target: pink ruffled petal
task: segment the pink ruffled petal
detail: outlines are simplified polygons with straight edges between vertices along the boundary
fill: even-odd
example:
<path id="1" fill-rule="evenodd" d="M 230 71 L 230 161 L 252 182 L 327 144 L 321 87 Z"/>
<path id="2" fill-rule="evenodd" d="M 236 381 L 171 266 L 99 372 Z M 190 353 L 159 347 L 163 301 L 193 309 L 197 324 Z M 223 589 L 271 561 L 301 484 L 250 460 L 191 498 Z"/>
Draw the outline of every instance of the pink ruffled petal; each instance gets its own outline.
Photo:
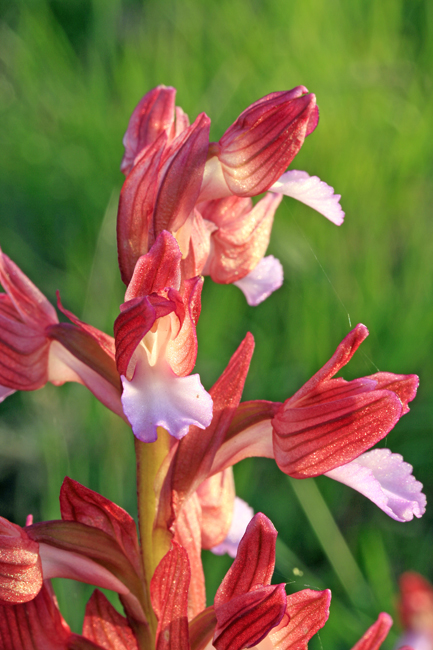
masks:
<path id="1" fill-rule="evenodd" d="M 244 501 L 238 497 L 236 497 L 234 503 L 232 522 L 228 533 L 224 541 L 210 549 L 215 554 L 220 555 L 227 553 L 230 557 L 235 558 L 236 556 L 239 544 L 244 534 L 249 523 L 254 515 L 254 510 Z"/>
<path id="2" fill-rule="evenodd" d="M 292 170 L 283 174 L 277 182 L 272 185 L 270 191 L 283 194 L 294 198 L 304 203 L 322 214 L 332 222 L 337 225 L 342 225 L 345 215 L 339 203 L 341 196 L 334 194 L 334 189 L 321 180 L 316 176 L 310 176 L 304 171 Z"/>
<path id="3" fill-rule="evenodd" d="M 355 460 L 328 472 L 325 475 L 349 486 L 358 491 L 371 500 L 388 515 L 398 521 L 403 522 L 412 520 L 414 516 L 419 518 L 425 513 L 426 497 L 421 491 L 423 486 L 412 474 L 412 466 L 404 461 L 401 455 L 393 453 L 388 449 L 377 449 L 362 454 Z"/>
<path id="4" fill-rule="evenodd" d="M 202 386 L 198 374 L 181 377 L 175 375 L 166 361 L 162 360 L 153 366 L 149 366 L 145 359 L 138 359 L 133 378 L 130 382 L 122 375 L 123 392 L 121 398 L 124 412 L 128 419 L 137 438 L 145 442 L 154 442 L 157 438 L 157 427 L 161 426 L 173 436 L 179 439 L 186 435 L 191 424 L 203 429 L 210 425 L 212 418 L 212 399 Z"/>
<path id="5" fill-rule="evenodd" d="M 283 273 L 283 268 L 279 260 L 272 255 L 261 259 L 257 266 L 241 280 L 234 282 L 235 286 L 242 290 L 250 306 L 256 306 L 262 302 L 277 289 L 281 287 L 284 278 Z"/>

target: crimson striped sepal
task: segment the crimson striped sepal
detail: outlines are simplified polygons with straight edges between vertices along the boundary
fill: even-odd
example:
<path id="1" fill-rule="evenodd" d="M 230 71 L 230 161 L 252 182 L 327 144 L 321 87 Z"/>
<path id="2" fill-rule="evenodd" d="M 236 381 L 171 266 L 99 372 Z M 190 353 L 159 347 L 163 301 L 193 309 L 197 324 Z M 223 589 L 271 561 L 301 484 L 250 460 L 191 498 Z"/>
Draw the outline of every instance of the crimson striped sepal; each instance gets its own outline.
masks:
<path id="1" fill-rule="evenodd" d="M 289 618 L 285 617 L 287 600 L 284 584 L 270 586 L 275 563 L 275 545 L 277 533 L 273 525 L 265 515 L 258 513 L 250 522 L 239 545 L 236 558 L 217 591 L 214 604 L 217 621 L 213 642 L 217 650 L 233 649 L 238 650 L 256 645 L 269 634 L 272 629 L 279 625 L 284 617 L 287 624 Z"/>
<path id="2" fill-rule="evenodd" d="M 165 229 L 175 235 L 182 244 L 184 256 L 188 253 L 190 228 L 187 223 L 190 218 L 194 219 L 194 209 L 199 196 L 208 151 L 210 119 L 203 113 L 198 116 L 194 123 L 189 127 L 182 112 L 178 111 L 180 129 L 175 138 L 170 141 L 165 128 L 158 129 L 159 136 L 141 151 L 125 181 L 121 192 L 117 222 L 117 235 L 119 262 L 122 279 L 127 285 L 132 276 L 137 259 L 149 251 L 160 233 Z M 184 225 L 187 232 L 181 231 Z"/>
<path id="3" fill-rule="evenodd" d="M 258 100 L 248 107 L 228 129 L 218 143 L 211 144 L 203 182 L 201 200 L 220 198 L 233 194 L 240 196 L 255 196 L 267 190 L 281 175 L 299 151 L 305 139 L 315 128 L 318 122 L 318 111 L 314 94 L 309 94 L 305 87 L 299 86 L 289 91 L 274 92 Z"/>
<path id="4" fill-rule="evenodd" d="M 191 574 L 187 552 L 178 542 L 172 541 L 170 549 L 158 565 L 152 578 L 150 586 L 152 605 L 158 620 L 156 636 L 155 650 L 186 650 L 190 647 L 187 612 L 188 608 L 188 591 Z"/>
<path id="5" fill-rule="evenodd" d="M 304 478 L 319 475 L 352 461 L 387 435 L 403 414 L 409 410 L 407 404 L 415 396 L 418 383 L 417 376 L 394 375 L 390 373 L 382 373 L 350 381 L 333 377 L 351 358 L 368 333 L 367 328 L 360 323 L 347 335 L 329 361 L 292 397 L 286 400 L 272 420 L 274 457 L 281 470 L 294 478 Z"/>

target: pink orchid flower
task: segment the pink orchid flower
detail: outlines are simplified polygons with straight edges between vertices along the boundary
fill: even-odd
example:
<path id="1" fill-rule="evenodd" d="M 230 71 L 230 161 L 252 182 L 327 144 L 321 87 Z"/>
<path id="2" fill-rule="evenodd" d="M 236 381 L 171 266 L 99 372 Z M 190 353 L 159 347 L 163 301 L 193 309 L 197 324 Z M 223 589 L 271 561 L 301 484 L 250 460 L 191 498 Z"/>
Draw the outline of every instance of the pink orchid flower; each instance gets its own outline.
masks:
<path id="1" fill-rule="evenodd" d="M 286 92 L 273 93 L 257 101 L 245 110 L 217 143 L 209 143 L 209 118 L 202 113 L 191 127 L 183 110 L 175 106 L 175 89 L 161 86 L 145 94 L 134 111 L 124 138 L 125 152 L 121 168 L 127 176 L 120 196 L 117 231 L 120 269 L 125 284 L 129 283 L 136 262 L 140 255 L 146 254 L 160 232 L 165 229 L 175 235 L 184 256 L 184 277 L 194 277 L 202 273 L 210 275 L 214 281 L 221 283 L 235 283 L 245 294 L 250 305 L 258 304 L 283 283 L 281 264 L 272 257 L 264 258 L 269 241 L 274 214 L 283 194 L 296 198 L 323 214 L 339 226 L 343 221 L 344 215 L 339 204 L 340 196 L 318 178 L 299 171 L 284 172 L 300 149 L 305 139 L 318 125 L 318 112 L 315 97 L 302 86 Z M 270 190 L 254 207 L 249 197 L 256 196 Z"/>
<path id="2" fill-rule="evenodd" d="M 424 577 L 417 573 L 411 571 L 401 574 L 399 581 L 400 590 L 399 609 L 400 617 L 403 628 L 403 633 L 399 640 L 399 644 L 410 646 L 415 650 L 431 650 L 433 647 L 433 587 Z"/>
<path id="3" fill-rule="evenodd" d="M 358 325 L 341 343 L 327 364 L 293 396 L 282 403 L 259 401 L 240 403 L 240 396 L 253 349 L 252 336 L 248 336 L 233 357 L 226 371 L 210 392 L 214 401 L 214 417 L 210 426 L 203 432 L 191 428 L 189 434 L 178 446 L 172 460 L 172 470 L 166 474 L 172 493 L 172 507 L 177 511 L 203 480 L 226 469 L 246 457 L 259 456 L 274 458 L 282 471 L 295 478 L 306 478 L 323 474 L 346 484 L 368 497 L 390 516 L 399 521 L 407 521 L 424 514 L 426 501 L 421 485 L 412 475 L 412 467 L 397 454 L 393 454 L 387 449 L 368 450 L 387 435 L 397 422 L 408 410 L 408 403 L 414 398 L 418 384 L 418 377 L 411 375 L 398 375 L 383 372 L 348 382 L 334 376 L 351 358 L 369 332 L 364 325 Z M 188 456 L 189 467 L 197 466 L 197 471 L 182 474 L 175 469 L 184 467 L 183 456 Z M 229 385 L 237 385 L 236 395 L 229 390 Z"/>
<path id="4" fill-rule="evenodd" d="M 205 427 L 211 422 L 213 401 L 200 383 L 199 375 L 190 375 L 197 355 L 196 325 L 200 312 L 201 279 L 197 277 L 184 280 L 181 273 L 181 253 L 174 237 L 163 230 L 148 254 L 138 260 L 115 326 L 115 339 L 82 322 L 59 303 L 59 307 L 73 323 L 59 323 L 56 312 L 49 302 L 8 257 L 0 252 L 0 280 L 6 291 L 0 298 L 0 397 L 4 398 L 15 390 L 32 390 L 43 387 L 48 380 L 57 385 L 70 381 L 76 381 L 88 387 L 101 402 L 130 423 L 136 436 L 145 441 L 155 441 L 157 426 L 162 426 L 176 438 L 185 435 L 190 424 Z"/>

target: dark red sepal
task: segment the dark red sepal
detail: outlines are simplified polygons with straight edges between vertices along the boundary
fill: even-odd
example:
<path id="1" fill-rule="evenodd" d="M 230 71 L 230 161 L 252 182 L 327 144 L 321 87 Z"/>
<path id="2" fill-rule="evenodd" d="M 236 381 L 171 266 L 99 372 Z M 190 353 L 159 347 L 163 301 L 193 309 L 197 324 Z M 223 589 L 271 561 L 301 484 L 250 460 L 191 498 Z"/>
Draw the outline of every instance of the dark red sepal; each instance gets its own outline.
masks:
<path id="1" fill-rule="evenodd" d="M 249 592 L 237 596 L 215 609 L 217 624 L 213 640 L 213 644 L 217 650 L 239 650 L 257 645 L 275 627 L 279 624 L 285 615 L 287 598 L 284 584 L 269 586 L 259 587 Z"/>
<path id="2" fill-rule="evenodd" d="M 188 591 L 190 580 L 190 570 L 187 552 L 177 542 L 172 541 L 170 549 L 158 565 L 151 580 L 150 587 L 152 605 L 158 620 L 155 650 L 186 650 L 190 649 L 187 612 L 188 602 Z"/>
<path id="3" fill-rule="evenodd" d="M 221 606 L 237 596 L 253 589 L 260 585 L 269 585 L 273 574 L 275 563 L 275 547 L 277 532 L 271 521 L 261 513 L 257 513 L 250 522 L 239 544 L 238 551 L 235 559 L 217 591 L 214 602 L 216 608 Z"/>

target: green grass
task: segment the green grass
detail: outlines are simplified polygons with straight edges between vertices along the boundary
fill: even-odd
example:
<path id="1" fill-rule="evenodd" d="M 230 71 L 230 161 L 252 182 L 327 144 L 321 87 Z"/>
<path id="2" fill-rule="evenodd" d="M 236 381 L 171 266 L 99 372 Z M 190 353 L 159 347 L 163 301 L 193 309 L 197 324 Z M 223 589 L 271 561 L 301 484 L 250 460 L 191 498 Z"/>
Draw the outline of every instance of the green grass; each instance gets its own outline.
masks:
<path id="1" fill-rule="evenodd" d="M 347 221 L 338 229 L 307 207 L 285 198 L 277 214 L 270 249 L 285 267 L 285 285 L 264 304 L 250 309 L 237 289 L 205 282 L 197 367 L 206 386 L 211 385 L 248 329 L 256 336 L 256 351 L 243 397 L 284 400 L 328 358 L 353 323 L 364 322 L 372 333 L 345 372 L 347 378 L 383 370 L 421 375 L 419 398 L 385 443 L 415 466 L 415 473 L 431 494 L 433 359 L 433 222 L 432 91 L 433 5 L 426 0 L 308 0 L 304 2 L 273 0 L 147 0 L 20 1 L 0 8 L 0 245 L 53 301 L 58 288 L 65 306 L 110 334 L 124 292 L 118 275 L 114 237 L 116 201 L 121 185 L 122 137 L 133 107 L 145 92 L 161 82 L 178 88 L 178 102 L 193 118 L 203 110 L 212 118 L 211 138 L 218 139 L 243 108 L 266 93 L 303 84 L 316 93 L 322 117 L 317 130 L 309 137 L 292 167 L 316 174 L 341 193 Z M 306 487 L 309 507 L 270 460 L 253 460 L 236 467 L 238 494 L 270 516 L 280 533 L 277 579 L 293 581 L 296 590 L 306 584 L 331 587 L 335 596 L 330 621 L 320 637 L 324 648 L 349 648 L 381 609 L 395 613 L 396 578 L 401 571 L 413 568 L 432 578 L 433 516 L 404 525 L 393 522 L 362 497 L 325 478 L 316 480 L 320 493 Z M 38 518 L 59 517 L 57 499 L 61 481 L 66 473 L 134 512 L 133 447 L 128 429 L 79 386 L 49 387 L 35 393 L 10 397 L 1 407 L 0 512 L 21 524 L 29 510 Z M 324 543 L 328 528 L 322 529 L 323 497 L 346 542 L 349 564 L 335 565 Z M 78 630 L 82 616 L 81 587 L 66 586 L 60 600 L 67 620 Z M 210 592 L 215 589 L 228 561 L 204 556 Z M 302 563 L 305 578 L 292 573 Z"/>

